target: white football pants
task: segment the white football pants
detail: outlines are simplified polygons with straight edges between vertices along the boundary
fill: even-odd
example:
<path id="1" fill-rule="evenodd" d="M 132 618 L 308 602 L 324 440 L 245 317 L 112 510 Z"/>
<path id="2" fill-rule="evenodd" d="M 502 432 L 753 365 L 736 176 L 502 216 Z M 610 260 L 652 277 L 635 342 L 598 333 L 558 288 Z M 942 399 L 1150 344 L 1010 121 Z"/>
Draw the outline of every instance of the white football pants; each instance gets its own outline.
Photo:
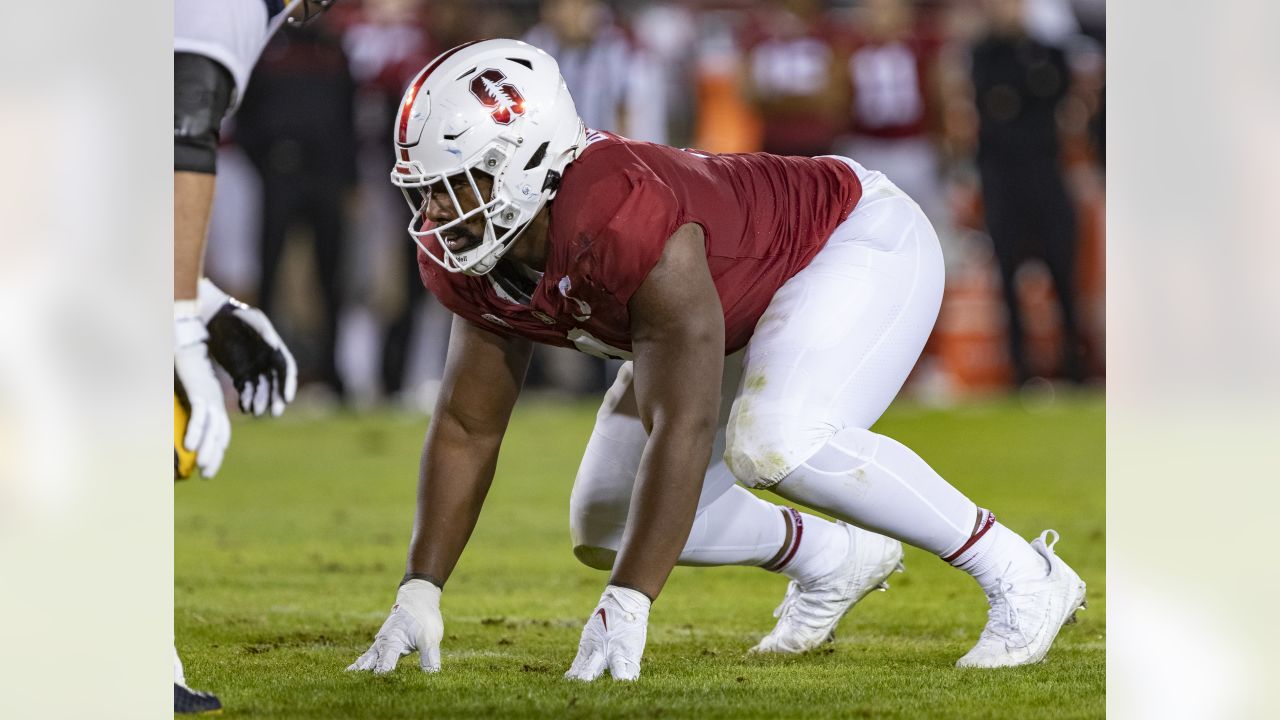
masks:
<path id="1" fill-rule="evenodd" d="M 269 23 L 266 6 L 262 0 L 219 0 L 215 3 L 204 0 L 174 0 L 174 52 L 188 52 L 205 56 L 216 61 L 228 69 L 236 84 L 230 108 L 237 107 L 247 87 L 252 70 L 268 38 L 267 34 Z"/>
<path id="2" fill-rule="evenodd" d="M 776 507 L 737 487 L 768 488 L 782 496 L 825 511 L 849 523 L 891 536 L 943 556 L 963 546 L 975 530 L 978 509 L 905 446 L 868 430 L 898 393 L 924 347 L 940 308 L 944 282 L 942 258 L 935 232 L 917 205 L 880 174 L 844 158 L 863 181 L 863 199 L 810 264 L 778 289 L 744 351 L 726 358 L 721 422 L 693 528 L 681 564 L 765 564 L 781 542 Z M 571 495 L 571 531 L 578 558 L 592 567 L 609 567 L 621 539 L 637 469 L 647 439 L 636 412 L 629 363 L 621 370 L 600 411 Z"/>

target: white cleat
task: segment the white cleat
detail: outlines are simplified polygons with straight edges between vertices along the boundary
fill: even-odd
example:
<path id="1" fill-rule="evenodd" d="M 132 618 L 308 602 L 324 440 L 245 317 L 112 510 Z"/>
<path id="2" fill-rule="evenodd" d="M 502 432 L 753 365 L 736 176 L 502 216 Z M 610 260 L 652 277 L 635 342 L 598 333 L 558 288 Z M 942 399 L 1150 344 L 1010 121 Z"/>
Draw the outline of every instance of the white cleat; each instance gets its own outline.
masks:
<path id="1" fill-rule="evenodd" d="M 805 587 L 792 580 L 782 602 L 773 614 L 779 619 L 773 630 L 751 649 L 750 653 L 801 653 L 814 649 L 833 638 L 835 627 L 852 606 L 873 590 L 888 590 L 887 579 L 891 573 L 904 571 L 902 545 L 898 541 L 842 523 L 850 535 L 849 552 L 844 561 L 830 574 Z"/>
<path id="2" fill-rule="evenodd" d="M 976 645 L 956 663 L 957 667 L 1010 667 L 1036 663 L 1043 660 L 1061 627 L 1074 621 L 1076 611 L 1085 607 L 1086 586 L 1078 574 L 1052 551 L 1059 537 L 1055 530 L 1045 530 L 1030 546 L 1045 559 L 1047 569 L 1043 575 L 1000 580 L 996 591 L 988 595 L 990 606 L 987 623 Z"/>

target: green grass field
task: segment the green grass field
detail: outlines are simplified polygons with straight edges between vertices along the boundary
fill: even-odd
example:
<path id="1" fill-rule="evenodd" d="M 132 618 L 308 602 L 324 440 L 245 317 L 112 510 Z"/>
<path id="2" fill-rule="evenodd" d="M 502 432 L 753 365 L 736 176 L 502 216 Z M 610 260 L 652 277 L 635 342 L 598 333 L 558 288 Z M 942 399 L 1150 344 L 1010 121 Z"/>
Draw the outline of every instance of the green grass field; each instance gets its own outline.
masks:
<path id="1" fill-rule="evenodd" d="M 754 568 L 677 568 L 652 614 L 642 677 L 637 683 L 572 683 L 561 678 L 575 652 L 580 629 L 605 583 L 606 575 L 577 564 L 570 550 L 567 514 L 570 485 L 593 420 L 594 406 L 522 403 L 509 433 L 494 486 L 478 528 L 442 599 L 446 630 L 441 674 L 421 674 L 414 656 L 387 677 L 342 672 L 368 645 L 394 599 L 412 522 L 416 470 L 425 419 L 394 414 L 239 422 L 229 457 L 216 481 L 183 483 L 176 488 L 175 631 L 192 686 L 218 692 L 230 717 L 308 718 L 483 717 L 716 717 L 1055 718 L 1102 717 L 1105 712 L 1105 625 L 1104 404 L 1101 395 L 1084 395 L 1031 413 L 1012 400 L 941 411 L 895 406 L 876 428 L 916 449 L 942 474 L 1028 539 L 1049 526 L 1062 532 L 1058 551 L 1089 584 L 1089 609 L 1063 631 L 1044 665 L 1000 671 L 958 670 L 952 664 L 975 640 L 985 620 L 985 598 L 972 580 L 925 553 L 908 547 L 906 574 L 893 576 L 889 593 L 873 593 L 843 620 L 835 643 L 809 656 L 756 658 L 744 653 L 773 623 L 771 612 L 785 591 L 786 579 Z"/>

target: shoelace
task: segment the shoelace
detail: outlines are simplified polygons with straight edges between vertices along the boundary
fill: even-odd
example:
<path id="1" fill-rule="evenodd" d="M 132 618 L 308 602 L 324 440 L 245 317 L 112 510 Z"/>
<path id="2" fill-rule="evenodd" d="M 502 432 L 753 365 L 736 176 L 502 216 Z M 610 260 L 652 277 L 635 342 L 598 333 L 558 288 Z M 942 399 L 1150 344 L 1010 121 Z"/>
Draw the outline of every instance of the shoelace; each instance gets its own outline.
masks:
<path id="1" fill-rule="evenodd" d="M 989 594 L 988 626 L 984 629 L 983 636 L 992 635 L 1002 639 L 1007 647 L 1020 647 L 1026 645 L 1028 641 L 1021 627 L 1019 615 L 1015 603 L 1011 601 L 1011 596 L 1023 595 L 1014 591 L 1014 584 L 1005 579 L 1012 569 L 1012 563 L 1005 568 L 1003 576 L 997 578 L 995 591 Z M 1059 538 L 1059 534 L 1055 530 L 1049 529 L 1044 531 L 1038 538 L 1052 556 L 1052 551 Z"/>
<path id="2" fill-rule="evenodd" d="M 1020 625 L 1020 619 L 1015 604 L 1011 601 L 1009 596 L 1013 594 L 1014 585 L 1000 577 L 994 592 L 989 595 L 988 625 L 984 630 L 983 635 L 991 635 L 999 638 L 1004 641 L 1007 646 L 1017 646 L 1026 644 Z M 1021 640 L 1021 643 L 1013 643 L 1015 639 Z"/>
<path id="3" fill-rule="evenodd" d="M 780 618 L 785 615 L 789 616 L 801 592 L 798 584 L 794 581 L 790 581 L 786 592 L 782 601 L 773 612 L 773 617 Z"/>
<path id="4" fill-rule="evenodd" d="M 791 581 L 782 601 L 772 614 L 776 618 L 782 618 L 797 624 L 801 624 L 813 628 L 820 628 L 828 623 L 829 619 L 810 616 L 803 612 L 804 608 L 800 600 L 805 592 L 811 592 L 817 589 L 804 589 L 796 581 Z"/>

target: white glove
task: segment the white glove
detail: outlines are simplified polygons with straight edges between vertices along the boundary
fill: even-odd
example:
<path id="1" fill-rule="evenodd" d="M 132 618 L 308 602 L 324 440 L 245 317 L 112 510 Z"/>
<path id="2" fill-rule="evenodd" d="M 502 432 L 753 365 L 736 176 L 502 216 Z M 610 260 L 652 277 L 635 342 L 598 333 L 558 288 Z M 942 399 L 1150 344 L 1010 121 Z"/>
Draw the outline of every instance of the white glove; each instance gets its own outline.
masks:
<path id="1" fill-rule="evenodd" d="M 605 590 L 598 605 L 584 627 L 577 656 L 565 677 L 573 680 L 592 681 L 601 676 L 606 666 L 614 680 L 634 680 L 639 677 L 641 660 L 646 642 L 648 617 L 651 601 L 643 594 L 632 589 L 609 585 Z"/>
<path id="2" fill-rule="evenodd" d="M 202 278 L 197 286 L 201 317 L 209 332 L 208 346 L 214 359 L 230 375 L 239 394 L 239 406 L 242 412 L 260 416 L 266 412 L 269 405 L 272 416 L 279 416 L 296 395 L 297 369 L 295 360 L 264 313 L 231 297 L 206 278 Z"/>
<path id="3" fill-rule="evenodd" d="M 420 668 L 426 672 L 437 672 L 440 668 L 440 643 L 443 636 L 443 621 L 439 607 L 441 589 L 426 580 L 411 579 L 400 587 L 391 613 L 378 632 L 371 647 L 345 670 L 350 671 L 372 671 L 380 675 L 394 670 L 400 657 L 416 650 L 420 652 Z"/>
<path id="4" fill-rule="evenodd" d="M 175 376 L 190 406 L 190 416 L 183 442 L 184 447 L 196 454 L 196 463 L 205 477 L 213 477 L 219 468 L 231 435 L 231 427 L 225 408 L 221 386 L 215 375 L 209 358 L 207 342 L 208 334 L 198 312 L 196 300 L 174 302 L 174 360 Z"/>

